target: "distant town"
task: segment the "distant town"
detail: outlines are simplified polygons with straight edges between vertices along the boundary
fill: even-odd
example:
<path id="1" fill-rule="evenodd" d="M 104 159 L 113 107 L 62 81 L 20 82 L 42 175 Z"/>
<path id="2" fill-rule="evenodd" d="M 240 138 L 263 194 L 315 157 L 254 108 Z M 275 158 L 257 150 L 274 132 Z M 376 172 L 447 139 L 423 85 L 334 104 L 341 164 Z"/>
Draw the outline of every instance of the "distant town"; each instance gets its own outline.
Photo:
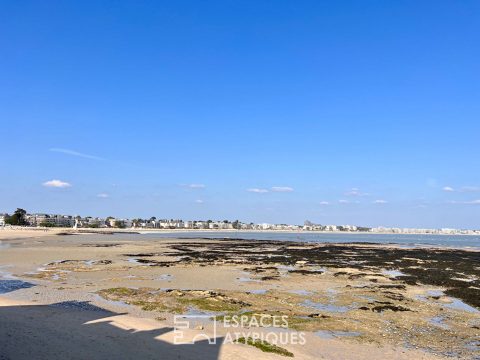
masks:
<path id="1" fill-rule="evenodd" d="M 457 235 L 480 235 L 480 230 L 456 229 L 447 228 L 435 229 L 376 227 L 369 227 L 350 225 L 326 225 L 316 224 L 308 220 L 302 225 L 276 224 L 262 223 L 245 223 L 237 220 L 233 221 L 225 220 L 220 221 L 208 220 L 197 220 L 165 219 L 153 217 L 146 219 L 136 218 L 132 219 L 109 217 L 104 218 L 87 216 L 87 217 L 67 215 L 38 213 L 31 214 L 22 209 L 18 209 L 11 215 L 6 213 L 0 214 L 0 227 L 13 226 L 20 226 L 46 228 L 55 227 L 80 228 L 101 228 L 147 230 L 152 229 L 175 230 L 238 230 L 265 231 L 300 231 L 323 232 L 361 232 L 403 234 L 434 234 Z"/>

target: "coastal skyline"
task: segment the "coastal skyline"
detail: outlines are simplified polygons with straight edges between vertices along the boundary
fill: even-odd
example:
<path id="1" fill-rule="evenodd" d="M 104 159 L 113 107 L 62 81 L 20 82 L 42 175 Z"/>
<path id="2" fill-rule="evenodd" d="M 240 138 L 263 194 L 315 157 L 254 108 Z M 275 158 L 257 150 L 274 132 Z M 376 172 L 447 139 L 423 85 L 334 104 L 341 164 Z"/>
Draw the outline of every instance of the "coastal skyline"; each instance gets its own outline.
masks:
<path id="1" fill-rule="evenodd" d="M 3 153 L 0 194 L 0 213 L 20 207 L 36 212 L 117 216 L 121 218 L 160 216 L 189 219 L 235 219 L 258 223 L 302 223 L 307 219 L 315 223 L 428 228 L 478 228 L 480 212 L 480 158 L 478 154 L 480 74 L 478 67 L 479 4 L 475 2 L 417 2 L 360 4 L 276 3 L 225 4 L 221 2 L 161 4 L 40 2 L 4 3 L 0 21 L 1 39 L 0 111 Z"/>

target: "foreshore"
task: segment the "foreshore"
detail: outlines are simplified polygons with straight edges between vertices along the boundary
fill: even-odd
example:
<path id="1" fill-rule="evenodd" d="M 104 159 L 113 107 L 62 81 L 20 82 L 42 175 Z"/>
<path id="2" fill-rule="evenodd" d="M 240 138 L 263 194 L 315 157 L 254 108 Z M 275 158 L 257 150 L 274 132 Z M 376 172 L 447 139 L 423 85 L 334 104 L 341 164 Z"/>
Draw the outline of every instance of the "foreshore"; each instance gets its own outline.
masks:
<path id="1" fill-rule="evenodd" d="M 71 358 L 152 358 L 160 352 L 163 358 L 206 359 L 283 359 L 281 352 L 265 352 L 249 344 L 217 342 L 216 346 L 201 342 L 191 345 L 174 345 L 175 315 L 207 314 L 225 326 L 225 317 L 246 314 L 252 319 L 256 316 L 288 316 L 288 328 L 274 331 L 305 334 L 306 343 L 302 345 L 292 342 L 278 346 L 298 359 L 420 359 L 473 358 L 480 355 L 479 256 L 477 252 L 448 249 L 406 249 L 370 244 L 318 244 L 281 241 L 252 241 L 201 239 L 147 238 L 126 232 L 125 236 L 89 234 L 64 237 L 65 228 L 48 231 L 0 231 L 0 323 L 10 324 L 0 330 L 0 342 L 7 359 L 28 359 L 34 354 L 41 354 L 37 358 L 60 359 L 59 348 L 77 355 Z M 187 331 L 185 337 L 193 337 L 200 332 L 224 340 L 232 329 L 223 326 L 213 329 L 213 321 Z M 241 331 L 264 334 L 273 329 L 251 326 Z M 71 334 L 77 341 L 66 341 L 65 333 Z M 89 345 L 92 338 L 98 341 Z"/>

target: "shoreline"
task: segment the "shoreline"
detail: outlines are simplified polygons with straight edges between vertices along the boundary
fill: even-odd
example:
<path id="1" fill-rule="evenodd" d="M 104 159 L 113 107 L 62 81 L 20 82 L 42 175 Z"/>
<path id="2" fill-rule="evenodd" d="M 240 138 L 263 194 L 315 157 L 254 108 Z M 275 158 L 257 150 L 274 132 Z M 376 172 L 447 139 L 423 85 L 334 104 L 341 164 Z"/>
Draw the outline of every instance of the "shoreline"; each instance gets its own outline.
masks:
<path id="1" fill-rule="evenodd" d="M 452 234 L 415 232 L 409 233 L 382 232 L 362 231 L 320 231 L 298 230 L 271 230 L 217 229 L 151 229 L 129 228 L 125 229 L 117 228 L 79 228 L 75 229 L 71 227 L 0 227 L 0 234 L 4 231 L 44 231 L 56 233 L 62 232 L 85 233 L 120 233 L 133 234 L 176 233 L 180 232 L 191 233 L 201 232 L 228 233 L 264 233 L 306 234 L 319 234 L 342 235 L 387 235 L 410 236 L 412 235 L 419 236 L 465 237 L 480 236 L 480 234 L 460 234 L 456 233 Z"/>
<path id="2" fill-rule="evenodd" d="M 480 252 L 480 241 L 478 245 L 440 244 L 416 243 L 401 243 L 394 240 L 390 242 L 382 242 L 354 240 L 350 242 L 336 241 L 334 238 L 328 241 L 311 241 L 308 239 L 265 239 L 234 237 L 204 237 L 200 234 L 213 234 L 217 233 L 240 234 L 298 234 L 298 232 L 280 231 L 252 231 L 248 230 L 242 231 L 200 230 L 194 230 L 186 231 L 178 229 L 176 230 L 169 230 L 161 229 L 150 231 L 132 231 L 129 229 L 83 229 L 61 228 L 38 228 L 21 227 L 12 229 L 6 228 L 0 228 L 0 243 L 3 241 L 9 241 L 39 238 L 51 236 L 93 235 L 107 235 L 111 236 L 120 235 L 153 235 L 157 234 L 166 235 L 171 235 L 175 239 L 189 239 L 218 240 L 268 241 L 285 242 L 291 242 L 297 244 L 309 244 L 360 245 L 394 248 L 453 250 L 462 250 L 472 252 Z M 200 236 L 186 237 L 179 237 L 178 234 L 188 234 L 190 233 L 197 234 Z M 377 235 L 381 236 L 386 234 L 360 233 L 356 235 Z M 338 236 L 344 235 L 342 233 L 332 233 Z M 331 232 L 324 232 L 320 233 L 332 235 Z M 161 239 L 169 239 L 170 237 L 162 236 Z M 305 232 L 302 234 L 312 234 L 312 232 Z M 413 234 L 397 234 L 407 236 Z M 357 233 L 347 233 L 354 236 Z"/>

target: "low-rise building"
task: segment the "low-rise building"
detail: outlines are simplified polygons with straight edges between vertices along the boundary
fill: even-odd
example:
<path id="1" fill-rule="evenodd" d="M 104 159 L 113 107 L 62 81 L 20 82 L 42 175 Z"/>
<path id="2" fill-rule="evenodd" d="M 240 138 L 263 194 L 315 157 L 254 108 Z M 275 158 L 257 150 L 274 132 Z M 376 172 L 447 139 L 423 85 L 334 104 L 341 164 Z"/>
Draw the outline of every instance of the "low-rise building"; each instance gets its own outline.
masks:
<path id="1" fill-rule="evenodd" d="M 44 226 L 67 227 L 73 227 L 75 221 L 72 216 L 52 214 L 46 214 L 41 213 L 37 214 L 29 214 L 26 216 L 26 220 L 30 226 L 36 226 L 34 227 Z"/>
<path id="2" fill-rule="evenodd" d="M 105 219 L 96 217 L 97 218 L 91 217 L 86 217 L 84 218 L 78 217 L 74 218 L 73 220 L 75 224 L 75 220 L 77 220 L 77 226 L 82 227 L 95 227 L 102 228 L 107 226 L 106 223 Z"/>

